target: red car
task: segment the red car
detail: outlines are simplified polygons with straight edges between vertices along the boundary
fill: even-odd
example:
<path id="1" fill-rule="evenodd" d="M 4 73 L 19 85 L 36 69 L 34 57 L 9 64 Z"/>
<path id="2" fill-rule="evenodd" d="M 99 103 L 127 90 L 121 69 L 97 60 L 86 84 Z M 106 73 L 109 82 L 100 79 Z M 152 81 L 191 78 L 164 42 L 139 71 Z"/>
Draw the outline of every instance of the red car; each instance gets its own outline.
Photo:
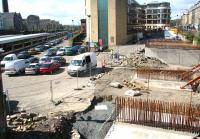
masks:
<path id="1" fill-rule="evenodd" d="M 40 68 L 40 73 L 48 73 L 53 74 L 53 72 L 59 69 L 60 65 L 56 63 L 45 63 L 41 65 Z"/>

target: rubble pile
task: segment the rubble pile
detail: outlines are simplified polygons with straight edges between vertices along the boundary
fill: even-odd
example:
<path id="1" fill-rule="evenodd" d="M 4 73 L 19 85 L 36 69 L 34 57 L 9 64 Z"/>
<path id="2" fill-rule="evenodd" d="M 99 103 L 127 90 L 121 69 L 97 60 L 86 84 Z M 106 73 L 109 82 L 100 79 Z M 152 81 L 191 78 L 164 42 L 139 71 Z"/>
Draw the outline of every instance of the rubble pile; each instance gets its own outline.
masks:
<path id="1" fill-rule="evenodd" d="M 146 67 L 153 68 L 163 68 L 168 66 L 166 65 L 168 64 L 164 63 L 158 59 L 153 57 L 145 57 L 145 51 L 146 50 L 142 49 L 131 53 L 130 54 L 128 57 L 124 56 L 120 56 L 120 54 L 118 58 L 114 58 L 110 60 L 111 61 L 107 63 L 107 64 L 113 67 L 117 66 L 121 66 L 123 67 L 127 66 L 127 67 L 144 68 L 148 68 Z"/>
<path id="2" fill-rule="evenodd" d="M 123 82 L 126 87 L 133 90 L 146 90 L 147 89 L 144 85 L 144 84 L 133 81 L 134 82 L 130 82 L 126 80 L 123 81 Z"/>
<path id="3" fill-rule="evenodd" d="M 79 139 L 80 136 L 79 133 L 74 130 L 73 129 L 74 116 L 74 112 L 66 112 L 65 115 L 61 115 L 47 119 L 47 117 L 35 113 L 31 113 L 21 112 L 16 114 L 8 116 L 7 117 L 8 126 L 9 130 L 8 139 L 15 139 L 13 138 L 19 139 L 17 138 L 24 139 L 36 139 L 34 138 L 41 139 L 65 139 L 63 138 L 72 139 Z"/>
<path id="4" fill-rule="evenodd" d="M 163 68 L 168 66 L 166 65 L 168 64 L 164 63 L 158 59 L 153 57 L 145 57 L 145 53 L 142 51 L 140 51 L 136 53 L 131 53 L 130 57 L 127 59 L 127 63 L 126 63 L 128 67 L 144 68 L 149 68 L 147 67 L 154 68 Z"/>
<path id="5" fill-rule="evenodd" d="M 40 121 L 44 121 L 48 118 L 45 116 L 43 116 L 35 113 L 31 113 L 21 112 L 22 113 L 18 113 L 13 115 L 8 115 L 7 118 L 7 123 L 8 127 L 12 129 L 12 130 L 19 131 L 29 131 L 34 129 L 35 127 L 35 123 Z"/>

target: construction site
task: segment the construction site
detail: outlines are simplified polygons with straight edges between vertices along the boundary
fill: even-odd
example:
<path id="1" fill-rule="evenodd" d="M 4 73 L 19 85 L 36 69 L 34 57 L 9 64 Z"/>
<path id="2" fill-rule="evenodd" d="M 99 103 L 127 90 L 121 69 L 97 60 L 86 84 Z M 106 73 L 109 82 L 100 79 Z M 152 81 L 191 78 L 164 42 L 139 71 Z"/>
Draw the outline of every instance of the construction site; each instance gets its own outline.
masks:
<path id="1" fill-rule="evenodd" d="M 107 52 L 96 53 L 99 60 L 104 59 L 106 66 L 103 72 L 99 69 L 93 71 L 89 80 L 82 88 L 78 94 L 72 92 L 67 98 L 60 101 L 52 107 L 51 115 L 46 115 L 42 113 L 33 112 L 24 110 L 24 109 L 7 116 L 7 122 L 9 129 L 9 138 L 29 139 L 58 139 L 62 138 L 83 139 L 104 139 L 102 138 L 113 139 L 120 138 L 126 135 L 126 139 L 133 138 L 163 138 L 164 135 L 167 139 L 174 138 L 180 138 L 191 139 L 199 135 L 200 126 L 200 87 L 199 83 L 200 77 L 199 71 L 200 65 L 200 47 L 182 41 L 158 39 L 153 39 L 141 44 L 112 47 L 113 53 Z M 86 92 L 90 95 L 84 95 L 84 100 L 81 96 Z M 71 105 L 69 101 L 73 103 Z M 91 87 L 94 89 L 89 89 Z"/>

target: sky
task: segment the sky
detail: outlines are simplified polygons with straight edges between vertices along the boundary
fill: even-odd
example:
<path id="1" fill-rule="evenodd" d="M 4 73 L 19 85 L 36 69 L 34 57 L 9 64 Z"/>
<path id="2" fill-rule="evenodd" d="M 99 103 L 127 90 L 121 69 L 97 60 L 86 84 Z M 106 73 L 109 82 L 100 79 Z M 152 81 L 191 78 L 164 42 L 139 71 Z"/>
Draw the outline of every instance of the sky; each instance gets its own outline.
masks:
<path id="1" fill-rule="evenodd" d="M 85 0 L 8 0 L 9 6 L 9 11 L 12 12 L 16 12 L 21 13 L 21 14 L 23 18 L 27 18 L 28 15 L 32 14 L 40 16 L 41 19 L 47 19 L 56 20 L 65 25 L 68 24 L 72 24 L 72 20 L 74 20 L 74 24 L 76 25 L 80 24 L 80 19 L 85 18 Z M 177 18 L 177 14 L 180 17 L 183 12 L 197 2 L 199 0 L 164 0 L 165 1 L 169 2 L 171 3 L 172 13 L 171 17 L 173 19 Z M 147 3 L 153 1 L 151 0 L 135 0 L 137 1 L 141 4 Z M 2 4 L 0 1 L 0 12 L 2 12 Z M 156 1 L 162 2 L 163 0 L 159 0 Z"/>

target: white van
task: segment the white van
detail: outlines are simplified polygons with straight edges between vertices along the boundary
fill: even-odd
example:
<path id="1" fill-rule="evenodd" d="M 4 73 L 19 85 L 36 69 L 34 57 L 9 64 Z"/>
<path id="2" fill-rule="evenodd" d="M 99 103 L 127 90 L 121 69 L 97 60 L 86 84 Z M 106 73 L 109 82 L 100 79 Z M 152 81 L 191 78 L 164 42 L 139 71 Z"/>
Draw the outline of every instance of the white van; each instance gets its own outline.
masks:
<path id="1" fill-rule="evenodd" d="M 29 63 L 30 64 L 28 60 L 20 59 L 19 60 L 15 60 L 5 64 L 5 74 L 8 75 L 12 75 L 21 74 L 25 72 L 25 68 L 28 67 Z"/>
<path id="2" fill-rule="evenodd" d="M 86 72 L 88 70 L 90 70 L 90 68 L 93 69 L 97 67 L 97 63 L 96 54 L 92 52 L 86 52 L 88 53 L 84 53 L 80 55 L 75 56 L 71 61 L 70 65 L 68 67 L 68 74 L 71 75 L 76 75 L 77 73 L 77 71 L 79 75 Z"/>
<path id="3" fill-rule="evenodd" d="M 5 56 L 1 62 L 1 67 L 4 67 L 6 63 L 13 61 L 17 59 L 18 59 L 16 55 L 17 54 L 9 54 Z"/>

